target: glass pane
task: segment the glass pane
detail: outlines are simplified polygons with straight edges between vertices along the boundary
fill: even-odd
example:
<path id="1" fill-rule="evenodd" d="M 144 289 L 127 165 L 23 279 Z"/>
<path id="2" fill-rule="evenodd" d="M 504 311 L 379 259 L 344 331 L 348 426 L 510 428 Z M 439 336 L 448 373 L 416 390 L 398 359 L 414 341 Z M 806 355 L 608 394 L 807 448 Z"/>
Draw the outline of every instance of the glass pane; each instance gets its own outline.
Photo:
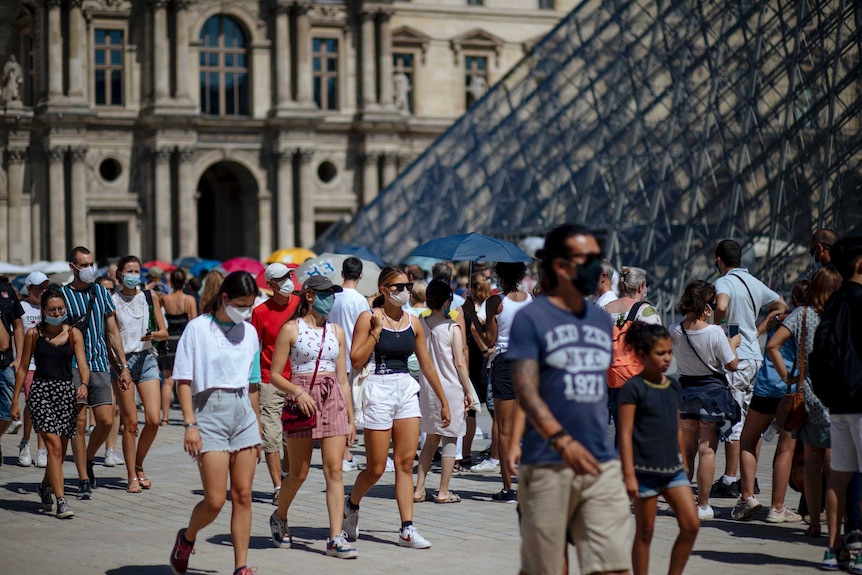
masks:
<path id="1" fill-rule="evenodd" d="M 111 44 L 121 46 L 123 42 L 123 31 L 119 30 L 114 30 L 110 32 Z"/>
<path id="2" fill-rule="evenodd" d="M 314 38 L 312 42 L 312 47 L 314 52 L 319 52 L 323 42 L 323 40 L 319 38 Z"/>
<path id="3" fill-rule="evenodd" d="M 122 64 L 122 52 L 119 50 L 111 50 L 111 64 L 118 66 Z"/>
<path id="4" fill-rule="evenodd" d="M 335 58 L 328 58 L 327 61 L 327 70 L 331 72 L 337 72 L 337 59 Z"/>
<path id="5" fill-rule="evenodd" d="M 237 74 L 238 81 L 239 99 L 239 104 L 238 115 L 250 115 L 249 91 L 248 78 L 248 74 Z"/>
<path id="6" fill-rule="evenodd" d="M 208 65 L 212 67 L 218 67 L 219 65 L 219 54 L 214 52 L 209 54 L 208 59 L 209 57 L 209 61 Z"/>
<path id="7" fill-rule="evenodd" d="M 207 58 L 207 54 L 203 52 L 202 51 L 199 55 L 199 64 L 201 67 L 205 67 L 206 65 Z"/>
<path id="8" fill-rule="evenodd" d="M 206 46 L 218 46 L 218 39 L 219 17 L 215 16 L 208 20 L 206 24 L 201 31 L 201 39 Z"/>
<path id="9" fill-rule="evenodd" d="M 476 58 L 477 64 L 477 68 L 480 70 L 485 70 L 487 65 L 487 59 L 483 57 L 479 57 L 481 58 Z"/>
<path id="10" fill-rule="evenodd" d="M 206 83 L 206 74 L 202 73 L 199 76 L 199 82 L 200 92 L 199 96 L 200 104 L 200 109 L 202 113 L 207 113 L 207 102 L 206 98 L 207 94 Z"/>
<path id="11" fill-rule="evenodd" d="M 237 53 L 236 55 L 235 53 L 236 62 L 236 66 L 239 67 L 243 68 L 247 67 L 246 58 L 246 54 L 244 53 Z"/>
<path id="12" fill-rule="evenodd" d="M 225 47 L 241 47 L 245 46 L 245 35 L 239 24 L 233 19 L 229 17 L 223 17 L 223 27 L 225 42 Z"/>
<path id="13" fill-rule="evenodd" d="M 225 74 L 225 114 L 230 115 L 234 115 L 237 113 L 236 108 L 236 95 L 235 78 L 234 74 L 227 73 L 229 74 Z"/>
<path id="14" fill-rule="evenodd" d="M 314 99 L 318 107 L 322 107 L 322 102 L 321 85 L 322 79 L 318 76 L 313 77 L 313 85 Z"/>
<path id="15" fill-rule="evenodd" d="M 106 50 L 102 49 L 95 50 L 95 63 L 98 67 L 98 65 L 104 65 L 106 62 Z"/>
<path id="16" fill-rule="evenodd" d="M 123 104 L 122 87 L 122 70 L 115 70 L 111 72 L 111 104 L 118 106 Z"/>
<path id="17" fill-rule="evenodd" d="M 225 67 L 234 67 L 235 55 L 231 53 L 226 53 L 224 63 Z"/>
<path id="18" fill-rule="evenodd" d="M 337 87 L 337 78 L 327 78 L 327 108 L 331 110 L 335 110 L 338 108 Z"/>
<path id="19" fill-rule="evenodd" d="M 209 74 L 208 94 L 209 99 L 207 112 L 212 115 L 220 115 L 219 102 L 219 93 L 218 74 Z"/>
<path id="20" fill-rule="evenodd" d="M 313 59 L 313 72 L 317 72 L 321 71 L 321 58 L 317 57 Z"/>
<path id="21" fill-rule="evenodd" d="M 338 40 L 336 39 L 328 39 L 327 41 L 326 39 L 326 44 L 327 50 L 331 53 L 337 53 L 338 49 Z"/>
<path id="22" fill-rule="evenodd" d="M 95 72 L 95 101 L 97 105 L 102 105 L 106 104 L 105 70 L 97 69 Z"/>
<path id="23" fill-rule="evenodd" d="M 103 45 L 105 42 L 106 31 L 101 29 L 96 29 L 94 36 L 96 45 Z"/>

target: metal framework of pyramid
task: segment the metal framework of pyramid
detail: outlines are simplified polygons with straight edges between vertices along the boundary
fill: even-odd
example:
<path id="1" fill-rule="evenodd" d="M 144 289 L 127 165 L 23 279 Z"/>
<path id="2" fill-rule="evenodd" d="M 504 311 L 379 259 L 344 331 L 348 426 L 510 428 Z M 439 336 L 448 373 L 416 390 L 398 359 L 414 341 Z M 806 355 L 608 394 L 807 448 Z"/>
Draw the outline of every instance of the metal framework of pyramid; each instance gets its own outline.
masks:
<path id="1" fill-rule="evenodd" d="M 320 250 L 342 243 L 365 245 L 392 263 L 401 261 L 418 245 L 433 238 L 471 230 L 508 239 L 542 234 L 555 224 L 571 220 L 605 232 L 605 253 L 615 265 L 636 265 L 650 272 L 651 299 L 664 300 L 667 308 L 690 279 L 715 277 L 712 253 L 719 239 L 734 238 L 745 247 L 750 270 L 776 289 L 785 290 L 808 266 L 807 242 L 814 228 L 830 226 L 843 235 L 862 232 L 862 10 L 856 1 L 716 1 L 607 0 L 583 2 L 559 23 L 534 49 L 351 222 L 336 226 L 317 244 Z"/>

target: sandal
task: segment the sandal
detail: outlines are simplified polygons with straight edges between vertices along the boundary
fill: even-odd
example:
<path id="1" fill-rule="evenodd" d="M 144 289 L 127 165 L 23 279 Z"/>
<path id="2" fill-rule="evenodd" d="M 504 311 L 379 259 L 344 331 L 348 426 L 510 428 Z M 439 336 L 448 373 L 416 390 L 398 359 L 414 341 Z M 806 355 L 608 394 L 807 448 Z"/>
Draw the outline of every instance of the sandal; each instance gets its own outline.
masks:
<path id="1" fill-rule="evenodd" d="M 414 493 L 413 501 L 414 499 L 414 503 L 418 503 L 431 501 L 435 499 L 434 498 L 430 493 L 424 492 L 422 496 L 418 496 L 418 498 Z"/>
<path id="2" fill-rule="evenodd" d="M 161 426 L 168 426 L 169 424 L 169 420 L 165 419 L 162 419 L 160 423 Z"/>
<path id="3" fill-rule="evenodd" d="M 451 503 L 456 503 L 461 501 L 460 496 L 455 493 L 450 491 L 445 498 L 435 498 L 434 502 L 440 504 Z"/>
<path id="4" fill-rule="evenodd" d="M 146 489 L 147 490 L 152 488 L 152 482 L 148 479 L 147 479 L 143 472 L 143 467 L 136 465 L 135 470 L 137 475 L 137 479 L 142 489 Z"/>
<path id="5" fill-rule="evenodd" d="M 129 481 L 127 488 L 127 493 L 142 493 L 142 488 L 139 480 L 136 476 Z M 135 483 L 137 483 L 137 487 L 133 487 Z"/>

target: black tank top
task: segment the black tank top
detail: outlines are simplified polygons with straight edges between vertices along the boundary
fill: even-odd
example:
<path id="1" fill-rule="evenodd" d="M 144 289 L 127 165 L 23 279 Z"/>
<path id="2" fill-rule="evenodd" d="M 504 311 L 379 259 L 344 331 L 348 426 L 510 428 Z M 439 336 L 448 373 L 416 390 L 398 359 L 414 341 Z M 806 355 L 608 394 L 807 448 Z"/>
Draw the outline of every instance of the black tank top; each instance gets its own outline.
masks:
<path id="1" fill-rule="evenodd" d="M 170 340 L 178 340 L 182 334 L 189 321 L 187 312 L 180 314 L 165 314 L 167 322 L 167 327 Z"/>
<path id="2" fill-rule="evenodd" d="M 407 362 L 409 357 L 415 352 L 415 335 L 411 323 L 405 330 L 395 331 L 384 328 L 381 332 L 379 341 L 374 347 L 375 375 L 381 375 L 399 373 L 409 373 Z"/>
<path id="3" fill-rule="evenodd" d="M 58 346 L 54 346 L 40 334 L 36 339 L 35 354 L 36 367 L 34 378 L 47 379 L 57 379 L 67 381 L 72 381 L 72 363 L 73 351 L 70 339 Z"/>

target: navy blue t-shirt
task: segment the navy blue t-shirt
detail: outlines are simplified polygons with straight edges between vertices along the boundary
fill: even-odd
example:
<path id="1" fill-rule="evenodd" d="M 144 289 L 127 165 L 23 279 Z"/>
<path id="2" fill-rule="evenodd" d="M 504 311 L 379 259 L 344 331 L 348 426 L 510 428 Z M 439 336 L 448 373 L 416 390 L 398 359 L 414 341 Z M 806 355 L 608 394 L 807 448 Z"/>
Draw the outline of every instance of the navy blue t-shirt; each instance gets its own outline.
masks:
<path id="1" fill-rule="evenodd" d="M 551 304 L 546 297 L 540 297 L 519 311 L 513 322 L 507 356 L 509 360 L 537 360 L 540 365 L 540 378 L 539 393 L 555 417 L 572 437 L 581 444 L 601 463 L 615 458 L 616 454 L 607 432 L 607 382 L 606 373 L 612 358 L 611 334 L 612 324 L 609 314 L 587 301 L 584 313 L 580 316 Z M 553 464 L 562 462 L 562 458 L 528 420 L 524 432 L 521 461 L 526 464 Z"/>

